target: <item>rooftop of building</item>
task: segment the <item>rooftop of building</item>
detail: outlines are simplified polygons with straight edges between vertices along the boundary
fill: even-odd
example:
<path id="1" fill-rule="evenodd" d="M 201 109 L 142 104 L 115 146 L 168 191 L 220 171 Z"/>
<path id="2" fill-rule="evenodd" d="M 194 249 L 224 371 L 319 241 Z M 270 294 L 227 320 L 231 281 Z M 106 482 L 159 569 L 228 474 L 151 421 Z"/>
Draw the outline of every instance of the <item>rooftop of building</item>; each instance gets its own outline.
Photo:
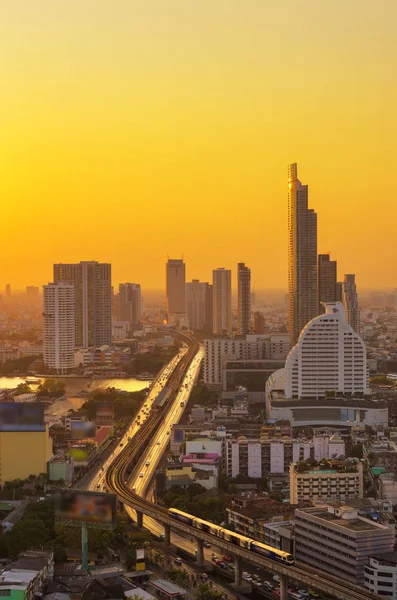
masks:
<path id="1" fill-rule="evenodd" d="M 397 552 L 389 552 L 387 553 L 378 554 L 374 555 L 371 555 L 370 559 L 371 558 L 375 559 L 381 563 L 386 566 L 392 566 L 396 567 L 397 565 Z"/>
<path id="2" fill-rule="evenodd" d="M 286 398 L 284 390 L 273 390 L 270 392 L 271 398 L 271 403 L 273 407 L 285 407 L 294 406 L 305 407 L 351 407 L 374 408 L 387 407 L 387 401 L 382 398 L 376 398 L 366 394 L 346 394 L 326 395 L 318 399 L 301 397 L 299 398 Z"/>
<path id="3" fill-rule="evenodd" d="M 313 509 L 299 509 L 300 512 L 307 512 L 315 517 L 327 522 L 337 525 L 353 532 L 376 531 L 383 526 L 375 522 L 361 516 L 357 516 L 357 512 L 349 506 L 344 507 L 347 511 L 350 509 L 353 516 L 350 518 L 343 518 L 337 514 L 328 510 L 328 507 L 321 507 L 321 509 L 316 509 L 313 513 Z"/>

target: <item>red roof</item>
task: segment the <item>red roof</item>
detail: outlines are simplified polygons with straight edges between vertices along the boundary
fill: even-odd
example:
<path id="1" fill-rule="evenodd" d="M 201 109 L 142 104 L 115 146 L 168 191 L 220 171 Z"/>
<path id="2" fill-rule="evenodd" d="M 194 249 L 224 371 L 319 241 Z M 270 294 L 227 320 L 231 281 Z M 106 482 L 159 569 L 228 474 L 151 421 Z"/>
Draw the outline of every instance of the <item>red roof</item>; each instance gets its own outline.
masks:
<path id="1" fill-rule="evenodd" d="M 109 426 L 101 426 L 97 431 L 95 438 L 96 444 L 100 444 L 106 439 L 110 432 L 112 428 Z"/>

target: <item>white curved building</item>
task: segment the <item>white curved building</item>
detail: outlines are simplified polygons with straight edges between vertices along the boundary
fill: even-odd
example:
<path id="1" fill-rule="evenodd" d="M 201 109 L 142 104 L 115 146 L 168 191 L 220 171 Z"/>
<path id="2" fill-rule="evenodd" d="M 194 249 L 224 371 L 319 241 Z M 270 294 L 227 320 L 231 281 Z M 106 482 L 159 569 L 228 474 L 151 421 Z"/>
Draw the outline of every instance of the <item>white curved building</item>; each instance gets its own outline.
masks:
<path id="1" fill-rule="evenodd" d="M 286 378 L 285 397 L 288 399 L 323 398 L 326 392 L 349 393 L 369 393 L 365 343 L 347 322 L 345 310 L 341 301 L 332 303 L 324 303 L 326 313 L 311 320 L 302 330 L 297 343 L 289 353 L 286 363 Z"/>

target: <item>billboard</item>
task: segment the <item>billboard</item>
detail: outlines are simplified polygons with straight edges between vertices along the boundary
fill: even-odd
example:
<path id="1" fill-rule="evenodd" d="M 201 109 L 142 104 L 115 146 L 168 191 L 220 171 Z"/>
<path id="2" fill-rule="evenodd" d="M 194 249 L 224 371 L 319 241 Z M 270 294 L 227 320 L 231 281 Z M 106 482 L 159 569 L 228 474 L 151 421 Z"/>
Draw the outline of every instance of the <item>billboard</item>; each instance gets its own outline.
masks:
<path id="1" fill-rule="evenodd" d="M 73 521 L 77 524 L 81 522 L 111 526 L 116 523 L 116 496 L 112 494 L 92 492 L 85 492 L 74 490 L 66 490 L 57 495 L 55 507 L 55 516 L 57 520 Z"/>
<path id="2" fill-rule="evenodd" d="M 44 405 L 37 403 L 21 403 L 5 402 L 0 404 L 0 432 L 22 432 L 45 431 L 44 412 Z"/>
<path id="3" fill-rule="evenodd" d="M 70 434 L 72 440 L 80 440 L 95 437 L 96 429 L 95 423 L 91 422 L 83 421 L 72 421 L 70 425 Z"/>
<path id="4" fill-rule="evenodd" d="M 95 408 L 97 418 L 98 417 L 108 417 L 113 418 L 114 416 L 114 406 L 112 402 L 97 402 Z"/>

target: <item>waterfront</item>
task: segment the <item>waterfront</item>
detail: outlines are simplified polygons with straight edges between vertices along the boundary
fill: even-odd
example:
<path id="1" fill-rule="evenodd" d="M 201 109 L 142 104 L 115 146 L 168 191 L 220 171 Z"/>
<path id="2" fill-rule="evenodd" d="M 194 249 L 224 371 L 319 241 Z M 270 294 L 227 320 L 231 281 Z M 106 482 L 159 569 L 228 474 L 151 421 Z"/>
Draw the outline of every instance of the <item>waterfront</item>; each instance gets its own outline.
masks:
<path id="1" fill-rule="evenodd" d="M 69 396 L 73 396 L 77 394 L 82 390 L 91 391 L 98 388 L 114 387 L 126 391 L 132 392 L 139 391 L 150 386 L 150 382 L 146 381 L 141 381 L 134 378 L 106 379 L 97 379 L 93 380 L 88 378 L 73 377 L 71 378 L 67 377 L 65 378 L 57 378 L 57 381 L 61 381 L 65 384 L 66 388 L 65 394 Z M 19 384 L 24 383 L 27 377 L 0 377 L 0 389 L 15 389 Z M 34 392 L 37 386 L 33 385 L 30 386 Z"/>

